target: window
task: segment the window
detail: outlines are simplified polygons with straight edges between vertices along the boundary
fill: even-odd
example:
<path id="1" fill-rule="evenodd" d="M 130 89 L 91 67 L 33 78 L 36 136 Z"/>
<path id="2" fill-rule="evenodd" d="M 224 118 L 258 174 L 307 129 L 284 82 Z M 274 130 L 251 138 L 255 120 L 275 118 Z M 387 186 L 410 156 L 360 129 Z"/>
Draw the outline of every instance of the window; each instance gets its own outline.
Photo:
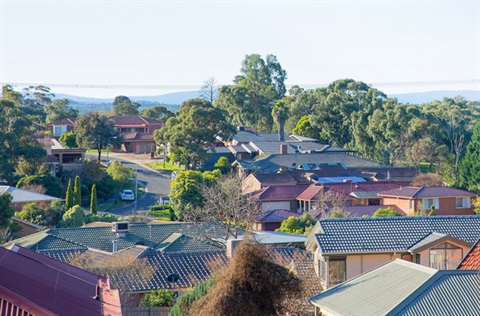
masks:
<path id="1" fill-rule="evenodd" d="M 346 280 L 346 258 L 330 258 L 329 263 L 329 284 L 330 286 L 338 284 Z"/>
<path id="2" fill-rule="evenodd" d="M 414 200 L 409 200 L 409 209 L 412 210 L 414 209 Z"/>
<path id="3" fill-rule="evenodd" d="M 425 198 L 427 199 L 422 199 L 422 202 L 425 209 L 430 209 L 433 204 L 435 208 L 435 209 L 439 209 L 439 199 L 437 198 Z"/>
<path id="4" fill-rule="evenodd" d="M 451 269 L 455 269 L 458 264 L 463 257 L 463 250 L 459 247 L 445 242 L 431 249 L 430 250 L 430 267 L 441 270 Z"/>
<path id="5" fill-rule="evenodd" d="M 57 125 L 59 126 L 54 126 L 54 136 L 57 137 L 58 137 L 67 132 L 67 126 L 65 125 Z"/>
<path id="6" fill-rule="evenodd" d="M 470 208 L 471 206 L 471 202 L 470 198 L 466 197 L 467 198 L 456 198 L 456 208 Z"/>

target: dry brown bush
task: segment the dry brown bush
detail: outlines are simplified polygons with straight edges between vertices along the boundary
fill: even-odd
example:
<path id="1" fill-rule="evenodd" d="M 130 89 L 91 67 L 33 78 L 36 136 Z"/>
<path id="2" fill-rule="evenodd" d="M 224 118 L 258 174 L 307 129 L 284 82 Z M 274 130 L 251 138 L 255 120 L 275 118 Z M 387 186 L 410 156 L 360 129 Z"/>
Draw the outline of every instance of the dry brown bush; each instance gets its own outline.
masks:
<path id="1" fill-rule="evenodd" d="M 255 243 L 243 242 L 235 249 L 234 256 L 227 267 L 220 275 L 214 286 L 199 300 L 192 305 L 189 315 L 227 315 L 231 316 L 242 315 L 258 316 L 262 315 L 278 315 L 286 313 L 292 301 L 302 296 L 302 289 L 301 280 L 285 268 L 273 262 L 269 257 L 264 246 Z"/>

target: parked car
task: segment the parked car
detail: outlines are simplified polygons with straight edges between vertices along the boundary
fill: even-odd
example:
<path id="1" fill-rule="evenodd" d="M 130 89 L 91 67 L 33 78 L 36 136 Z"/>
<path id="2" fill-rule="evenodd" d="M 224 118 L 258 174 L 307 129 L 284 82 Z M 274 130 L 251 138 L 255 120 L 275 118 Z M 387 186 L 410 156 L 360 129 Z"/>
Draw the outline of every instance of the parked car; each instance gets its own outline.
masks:
<path id="1" fill-rule="evenodd" d="M 177 172 L 176 170 L 172 172 L 171 177 L 172 180 L 176 178 L 178 174 L 178 170 Z"/>
<path id="2" fill-rule="evenodd" d="M 135 200 L 135 196 L 132 190 L 123 190 L 120 194 L 120 199 L 123 201 L 133 201 Z"/>

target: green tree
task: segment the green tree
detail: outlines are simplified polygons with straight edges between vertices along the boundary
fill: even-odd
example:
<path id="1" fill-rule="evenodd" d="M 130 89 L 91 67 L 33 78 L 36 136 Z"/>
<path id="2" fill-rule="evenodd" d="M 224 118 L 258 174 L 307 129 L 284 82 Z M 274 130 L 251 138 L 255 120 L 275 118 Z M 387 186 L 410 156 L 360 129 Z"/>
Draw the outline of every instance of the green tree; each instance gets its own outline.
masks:
<path id="1" fill-rule="evenodd" d="M 78 205 L 73 206 L 73 207 L 66 211 L 62 218 L 60 225 L 62 227 L 68 228 L 69 227 L 79 227 L 83 225 L 85 221 L 85 213 L 83 209 Z"/>
<path id="2" fill-rule="evenodd" d="M 227 157 L 221 156 L 218 160 L 214 165 L 214 167 L 225 168 L 229 167 L 230 165 L 230 164 Z"/>
<path id="3" fill-rule="evenodd" d="M 41 209 L 37 207 L 35 203 L 29 203 L 25 205 L 24 205 L 22 209 L 16 216 L 17 216 L 22 220 L 23 220 L 36 224 L 41 225 L 45 225 L 46 223 L 45 212 Z"/>
<path id="4" fill-rule="evenodd" d="M 23 188 L 27 186 L 35 185 L 39 185 L 43 186 L 46 190 L 45 194 L 61 198 L 63 196 L 61 184 L 60 180 L 50 174 L 38 174 L 22 178 L 18 182 L 16 188 Z"/>
<path id="5" fill-rule="evenodd" d="M 123 166 L 122 162 L 118 161 L 113 161 L 106 170 L 107 174 L 111 176 L 115 183 L 117 189 L 117 193 L 123 188 L 131 186 L 131 179 L 135 178 L 135 170 L 130 167 Z"/>
<path id="6" fill-rule="evenodd" d="M 76 135 L 71 131 L 68 132 L 63 134 L 59 137 L 59 141 L 64 147 L 69 148 L 77 148 L 78 146 L 76 139 Z"/>
<path id="7" fill-rule="evenodd" d="M 397 212 L 392 208 L 391 207 L 387 207 L 386 208 L 382 208 L 376 209 L 378 210 L 373 213 L 372 217 L 382 217 L 397 216 L 401 216 L 403 215 Z"/>
<path id="8" fill-rule="evenodd" d="M 282 221 L 281 227 L 275 230 L 276 231 L 297 234 L 304 234 L 310 231 L 317 221 L 308 213 L 304 213 L 299 217 L 290 216 L 287 220 Z"/>
<path id="9" fill-rule="evenodd" d="M 11 218 L 14 214 L 14 210 L 15 209 L 11 208 L 11 203 L 13 199 L 13 197 L 10 193 L 6 192 L 4 192 L 4 193 L 0 195 L 0 229 L 7 228 L 10 224 L 10 220 Z"/>
<path id="10" fill-rule="evenodd" d="M 74 191 L 73 198 L 73 205 L 81 205 L 81 199 L 82 201 L 81 194 L 81 180 L 79 175 L 78 174 L 75 178 L 74 183 L 74 188 L 73 193 Z"/>
<path id="11" fill-rule="evenodd" d="M 277 125 L 277 128 L 279 141 L 285 141 L 285 123 L 289 116 L 289 109 L 284 100 L 277 100 L 273 105 L 271 114 L 274 120 Z"/>
<path id="12" fill-rule="evenodd" d="M 74 206 L 74 198 L 73 196 L 74 194 L 71 183 L 71 179 L 69 179 L 66 192 L 65 203 L 65 209 L 66 211 L 70 209 Z"/>
<path id="13" fill-rule="evenodd" d="M 44 110 L 46 114 L 46 122 L 49 123 L 68 118 L 77 118 L 79 114 L 78 110 L 70 106 L 70 100 L 66 99 L 57 99 L 49 103 L 44 106 Z"/>
<path id="14" fill-rule="evenodd" d="M 90 209 L 90 213 L 93 215 L 97 215 L 98 208 L 97 201 L 96 185 L 94 184 L 93 183 L 91 190 L 91 194 Z"/>
<path id="15" fill-rule="evenodd" d="M 80 116 L 75 123 L 76 139 L 79 146 L 83 148 L 88 148 L 97 149 L 98 155 L 98 161 L 100 161 L 102 150 L 108 145 L 108 141 L 114 137 L 116 137 L 117 141 L 120 141 L 121 137 L 120 133 L 114 128 L 114 123 L 108 120 L 107 116 L 98 112 L 89 112 Z"/>
<path id="16" fill-rule="evenodd" d="M 320 131 L 321 130 L 317 128 L 312 126 L 310 122 L 310 117 L 309 115 L 305 115 L 300 118 L 296 125 L 292 130 L 292 133 L 295 134 L 303 136 L 312 138 L 317 139 L 319 138 Z"/>
<path id="17" fill-rule="evenodd" d="M 165 124 L 168 119 L 169 118 L 175 116 L 175 114 L 167 109 L 166 107 L 162 106 L 152 106 L 154 107 L 147 108 L 142 110 L 141 113 L 142 116 L 148 118 L 159 120 L 163 122 Z"/>
<path id="18" fill-rule="evenodd" d="M 192 99 L 184 102 L 181 106 L 178 117 L 170 118 L 167 122 L 165 128 L 154 131 L 155 142 L 159 145 L 170 145 L 170 151 L 175 154 L 176 159 L 187 162 L 195 169 L 198 162 L 202 161 L 206 155 L 206 149 L 216 141 L 216 137 L 221 137 L 224 139 L 229 139 L 235 130 L 233 126 L 226 121 L 223 111 L 214 107 L 207 101 L 200 99 Z"/>
<path id="19" fill-rule="evenodd" d="M 458 186 L 467 190 L 475 192 L 480 192 L 480 122 L 475 125 L 473 130 L 473 134 L 467 146 L 465 155 L 463 157 L 460 163 L 458 176 L 457 181 Z"/>
<path id="20" fill-rule="evenodd" d="M 172 306 L 173 304 L 173 297 L 172 292 L 166 289 L 159 289 L 159 290 L 148 293 L 143 297 L 140 303 L 140 306 L 147 307 L 153 307 Z"/>
<path id="21" fill-rule="evenodd" d="M 139 113 L 140 104 L 136 103 L 132 103 L 130 99 L 128 97 L 124 96 L 116 96 L 113 103 L 114 107 L 113 111 L 115 115 L 122 116 L 134 115 L 138 115 Z"/>

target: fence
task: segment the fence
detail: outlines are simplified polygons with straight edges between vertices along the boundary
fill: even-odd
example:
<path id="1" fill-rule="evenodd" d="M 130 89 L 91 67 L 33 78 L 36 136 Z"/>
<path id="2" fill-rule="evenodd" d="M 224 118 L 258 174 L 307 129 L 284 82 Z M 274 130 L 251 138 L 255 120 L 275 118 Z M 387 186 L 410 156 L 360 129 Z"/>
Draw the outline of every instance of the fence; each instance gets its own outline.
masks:
<path id="1" fill-rule="evenodd" d="M 122 315 L 125 316 L 168 316 L 171 309 L 171 307 L 122 307 Z"/>

